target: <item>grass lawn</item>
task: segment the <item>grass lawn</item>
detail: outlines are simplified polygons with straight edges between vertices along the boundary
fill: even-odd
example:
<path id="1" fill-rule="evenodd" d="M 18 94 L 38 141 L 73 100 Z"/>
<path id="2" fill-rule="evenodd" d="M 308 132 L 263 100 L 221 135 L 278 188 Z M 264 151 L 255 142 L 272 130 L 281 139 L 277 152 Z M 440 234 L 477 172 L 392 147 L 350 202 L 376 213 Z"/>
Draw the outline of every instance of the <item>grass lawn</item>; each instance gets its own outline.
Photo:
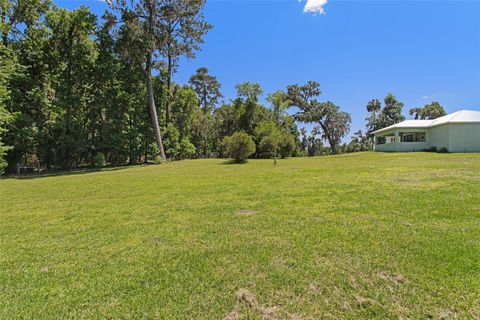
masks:
<path id="1" fill-rule="evenodd" d="M 243 319 L 394 318 L 480 318 L 480 155 L 416 153 L 404 154 L 364 153 L 337 156 L 280 160 L 276 167 L 271 160 L 252 160 L 242 165 L 225 164 L 221 159 L 184 161 L 157 166 L 144 166 L 26 179 L 4 179 L 0 181 L 0 319 L 118 318 L 173 319 Z"/>

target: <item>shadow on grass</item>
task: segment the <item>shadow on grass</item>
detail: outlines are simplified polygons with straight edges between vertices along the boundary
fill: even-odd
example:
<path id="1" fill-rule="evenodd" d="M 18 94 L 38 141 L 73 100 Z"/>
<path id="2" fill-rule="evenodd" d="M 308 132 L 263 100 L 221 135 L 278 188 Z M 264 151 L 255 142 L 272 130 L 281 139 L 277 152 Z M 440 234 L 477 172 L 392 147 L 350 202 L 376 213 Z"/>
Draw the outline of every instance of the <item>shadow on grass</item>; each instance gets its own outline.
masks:
<path id="1" fill-rule="evenodd" d="M 248 162 L 248 160 L 246 160 L 242 162 L 236 162 L 236 161 L 232 159 L 227 159 L 229 160 L 225 160 L 219 163 L 221 165 L 238 165 L 247 164 Z"/>
<path id="2" fill-rule="evenodd" d="M 142 166 L 153 165 L 155 164 L 146 164 L 128 165 L 111 167 L 97 168 L 87 168 L 68 170 L 54 170 L 43 173 L 37 174 L 39 173 L 30 173 L 21 175 L 11 174 L 7 174 L 1 177 L 1 179 L 11 179 L 26 180 L 44 178 L 50 177 L 69 176 L 85 174 L 101 172 L 110 172 L 128 169 L 129 168 Z"/>

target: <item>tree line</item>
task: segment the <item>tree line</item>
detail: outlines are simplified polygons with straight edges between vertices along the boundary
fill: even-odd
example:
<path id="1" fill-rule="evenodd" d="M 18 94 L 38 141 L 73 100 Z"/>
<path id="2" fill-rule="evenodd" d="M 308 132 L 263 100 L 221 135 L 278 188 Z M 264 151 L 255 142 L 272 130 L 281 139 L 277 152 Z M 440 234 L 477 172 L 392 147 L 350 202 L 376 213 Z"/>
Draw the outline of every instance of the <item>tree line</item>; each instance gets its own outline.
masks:
<path id="1" fill-rule="evenodd" d="M 384 125 L 401 119 L 401 104 L 392 96 L 387 96 L 383 110 L 378 99 L 368 103 L 367 134 L 356 132 L 350 143 L 341 144 L 350 129 L 351 116 L 332 102 L 320 102 L 320 85 L 312 80 L 302 86 L 295 84 L 266 96 L 267 106 L 260 103 L 263 91 L 259 83 L 244 82 L 236 86 L 237 96 L 229 102 L 224 102 L 219 81 L 205 67 L 199 68 L 186 85 L 176 84 L 172 79 L 179 70 L 180 57 L 194 58 L 204 41 L 204 37 L 213 27 L 203 17 L 204 0 L 111 0 L 109 9 L 99 18 L 84 6 L 74 10 L 58 8 L 49 0 L 0 0 L 0 172 L 17 170 L 18 166 L 33 165 L 48 169 L 70 169 L 84 166 L 123 165 L 179 159 L 232 155 L 233 134 L 241 132 L 251 138 L 250 150 L 253 157 L 304 156 L 368 150 L 372 147 L 368 133 Z M 413 110 L 416 118 L 426 118 L 439 108 L 433 106 Z M 315 123 L 315 128 L 310 132 L 298 128 L 297 123 Z M 289 113 L 290 107 L 299 111 L 294 114 Z"/>

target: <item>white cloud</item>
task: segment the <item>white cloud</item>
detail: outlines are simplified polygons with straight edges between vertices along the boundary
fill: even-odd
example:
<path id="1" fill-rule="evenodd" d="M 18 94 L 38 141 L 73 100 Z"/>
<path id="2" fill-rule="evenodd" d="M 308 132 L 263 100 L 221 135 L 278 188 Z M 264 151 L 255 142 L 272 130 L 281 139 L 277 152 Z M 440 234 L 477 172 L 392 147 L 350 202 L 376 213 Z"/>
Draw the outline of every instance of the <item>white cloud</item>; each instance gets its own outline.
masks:
<path id="1" fill-rule="evenodd" d="M 314 13 L 325 14 L 324 7 L 327 4 L 328 0 L 307 0 L 307 2 L 304 8 L 304 12 L 307 13 Z"/>
<path id="2" fill-rule="evenodd" d="M 431 97 L 427 96 L 422 96 L 422 99 L 429 99 Z"/>

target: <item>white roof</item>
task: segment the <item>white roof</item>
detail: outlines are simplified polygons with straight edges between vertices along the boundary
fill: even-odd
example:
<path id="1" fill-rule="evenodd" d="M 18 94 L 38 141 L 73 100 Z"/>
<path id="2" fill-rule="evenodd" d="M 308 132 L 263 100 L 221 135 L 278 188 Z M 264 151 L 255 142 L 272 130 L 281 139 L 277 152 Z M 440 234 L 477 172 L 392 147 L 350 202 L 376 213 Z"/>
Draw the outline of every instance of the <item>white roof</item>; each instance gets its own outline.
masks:
<path id="1" fill-rule="evenodd" d="M 426 128 L 452 123 L 480 123 L 480 111 L 466 110 L 461 110 L 445 116 L 436 119 L 430 120 L 407 120 L 373 132 L 374 134 L 394 129 L 403 128 Z"/>

